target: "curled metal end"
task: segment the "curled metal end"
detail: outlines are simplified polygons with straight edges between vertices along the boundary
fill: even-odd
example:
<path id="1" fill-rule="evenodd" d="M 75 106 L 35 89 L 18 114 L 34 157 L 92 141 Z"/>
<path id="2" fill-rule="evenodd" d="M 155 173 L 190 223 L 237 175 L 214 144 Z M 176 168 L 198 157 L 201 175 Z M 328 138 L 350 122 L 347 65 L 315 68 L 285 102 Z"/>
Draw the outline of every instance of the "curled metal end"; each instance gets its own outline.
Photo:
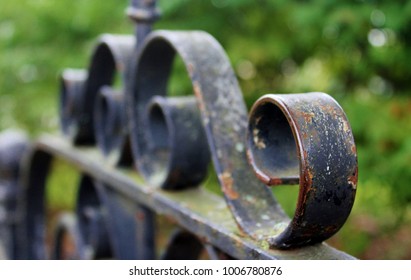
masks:
<path id="1" fill-rule="evenodd" d="M 340 229 L 346 220 L 353 206 L 356 191 L 358 172 L 356 149 L 351 129 L 344 112 L 335 100 L 325 93 L 305 93 L 307 94 L 265 95 L 256 102 L 251 110 L 249 121 L 247 139 L 247 153 L 249 161 L 257 177 L 267 185 L 300 184 L 298 200 L 294 216 L 288 226 L 283 232 L 269 240 L 270 246 L 284 249 L 318 243 L 330 237 Z"/>
<path id="2" fill-rule="evenodd" d="M 81 110 L 82 96 L 84 93 L 86 81 L 88 77 L 88 72 L 83 69 L 65 69 L 62 73 L 60 79 L 60 97 L 59 101 L 60 123 L 63 135 L 75 143 L 83 142 L 82 136 L 80 135 L 80 127 L 82 119 Z"/>
<path id="3" fill-rule="evenodd" d="M 2 181 L 3 182 L 16 183 L 18 182 L 21 170 L 21 162 L 24 156 L 30 145 L 28 137 L 23 131 L 17 130 L 7 130 L 0 133 L 0 185 Z"/>
<path id="4" fill-rule="evenodd" d="M 150 156 L 149 168 L 142 170 L 143 174 L 153 185 L 168 189 L 180 189 L 197 185 L 203 181 L 207 174 L 207 170 L 210 159 L 210 155 L 203 127 L 202 128 L 200 115 L 194 97 L 180 97 L 168 98 L 160 96 L 154 96 L 147 105 L 146 140 L 148 144 L 148 152 Z"/>
<path id="5" fill-rule="evenodd" d="M 60 118 L 63 134 L 75 145 L 94 145 L 96 141 L 94 133 L 94 109 L 95 101 L 101 87 L 114 84 L 115 73 L 118 73 L 122 80 L 126 80 L 125 74 L 135 43 L 134 37 L 130 35 L 120 35 L 104 34 L 99 39 L 95 48 L 87 71 L 80 69 L 68 69 L 63 71 L 61 79 L 60 108 Z"/>
<path id="6" fill-rule="evenodd" d="M 94 109 L 94 132 L 97 144 L 97 145 L 107 159 L 115 164 L 122 164 L 127 165 L 121 159 L 127 140 L 127 134 L 128 134 L 124 104 L 124 93 L 120 90 L 115 90 L 109 86 L 103 86 L 96 97 Z M 127 164 L 130 165 L 131 161 Z"/>

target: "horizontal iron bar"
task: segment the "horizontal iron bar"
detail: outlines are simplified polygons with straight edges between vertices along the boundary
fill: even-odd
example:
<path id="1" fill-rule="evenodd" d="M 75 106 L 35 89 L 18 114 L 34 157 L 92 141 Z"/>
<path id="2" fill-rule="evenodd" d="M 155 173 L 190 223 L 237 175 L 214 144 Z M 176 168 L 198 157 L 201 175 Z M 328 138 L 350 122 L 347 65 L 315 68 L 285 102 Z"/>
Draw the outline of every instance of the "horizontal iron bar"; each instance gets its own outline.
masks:
<path id="1" fill-rule="evenodd" d="M 223 198 L 216 195 L 203 188 L 192 189 L 181 191 L 168 191 L 146 185 L 134 170 L 114 168 L 108 165 L 102 164 L 103 158 L 96 148 L 76 148 L 64 140 L 56 136 L 44 135 L 34 143 L 34 149 L 42 151 L 49 154 L 53 157 L 59 158 L 75 166 L 89 175 L 140 204 L 149 208 L 158 214 L 168 216 L 181 226 L 196 235 L 202 240 L 209 243 L 235 258 L 242 259 L 355 259 L 351 256 L 324 243 L 291 250 L 283 250 L 269 249 L 268 243 L 256 241 L 241 232 L 233 218 Z"/>

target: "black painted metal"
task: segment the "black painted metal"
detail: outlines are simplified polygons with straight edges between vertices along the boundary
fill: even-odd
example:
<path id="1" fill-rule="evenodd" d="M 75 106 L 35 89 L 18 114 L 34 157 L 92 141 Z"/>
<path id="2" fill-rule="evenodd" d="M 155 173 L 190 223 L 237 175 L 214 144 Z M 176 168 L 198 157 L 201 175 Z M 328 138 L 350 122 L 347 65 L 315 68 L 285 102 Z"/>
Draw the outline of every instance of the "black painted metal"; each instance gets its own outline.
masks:
<path id="1" fill-rule="evenodd" d="M 176 230 L 171 236 L 170 240 L 166 247 L 166 251 L 162 255 L 161 259 L 168 260 L 194 260 L 199 259 L 201 253 L 203 249 L 203 245 L 201 241 L 194 235 L 188 232 L 180 230 Z"/>
<path id="2" fill-rule="evenodd" d="M 146 116 L 146 106 L 153 96 L 165 96 L 167 92 L 167 83 L 174 56 L 177 52 L 185 64 L 193 85 L 193 90 L 196 96 L 214 165 L 227 202 L 237 222 L 244 232 L 258 240 L 264 240 L 279 233 L 279 225 L 289 222 L 288 218 L 274 198 L 270 190 L 255 179 L 253 172 L 249 167 L 246 158 L 245 140 L 247 120 L 247 112 L 237 80 L 226 55 L 223 49 L 214 38 L 205 32 L 195 31 L 189 32 L 167 31 L 157 31 L 150 34 L 141 50 L 140 56 L 138 60 L 134 80 L 133 94 L 128 96 L 129 116 L 132 141 L 132 146 L 137 167 L 141 170 L 151 168 L 147 163 L 151 160 L 149 154 L 144 152 L 149 149 L 150 143 L 146 141 L 144 127 Z"/>
<path id="3" fill-rule="evenodd" d="M 141 44 L 146 36 L 151 32 L 153 23 L 160 18 L 160 11 L 156 7 L 156 0 L 131 0 L 129 6 L 126 11 L 127 16 L 136 23 L 136 31 L 135 35 L 137 39 L 137 45 Z"/>
<path id="4" fill-rule="evenodd" d="M 60 101 L 62 110 L 61 116 L 63 133 L 69 137 L 75 145 L 90 145 L 95 144 L 94 127 L 94 106 L 97 94 L 102 86 L 109 86 L 113 84 L 116 72 L 120 75 L 123 82 L 126 79 L 125 72 L 135 44 L 135 38 L 130 35 L 117 35 L 105 34 L 100 37 L 97 45 L 93 53 L 87 76 L 84 71 L 64 71 L 62 79 L 62 89 Z"/>
<path id="5" fill-rule="evenodd" d="M 268 242 L 256 240 L 243 234 L 238 228 L 224 200 L 218 196 L 200 188 L 189 189 L 177 192 L 172 192 L 148 186 L 130 170 L 120 170 L 101 164 L 102 158 L 97 156 L 94 149 L 81 149 L 75 148 L 62 139 L 54 137 L 44 137 L 33 144 L 33 148 L 36 152 L 32 154 L 35 158 L 32 162 L 41 163 L 39 155 L 46 155 L 66 161 L 102 183 L 110 195 L 115 194 L 122 199 L 117 200 L 120 210 L 129 209 L 129 206 L 120 207 L 131 204 L 123 202 L 137 203 L 146 209 L 150 209 L 149 213 L 155 213 L 166 217 L 194 234 L 201 240 L 217 248 L 226 254 L 238 259 L 349 259 L 353 257 L 330 247 L 325 244 L 320 244 L 289 250 L 270 249 Z M 40 253 L 45 249 L 44 239 L 38 238 L 31 238 L 27 244 L 30 258 L 42 256 Z M 146 237 L 137 239 L 135 245 L 144 246 L 155 243 L 150 239 L 154 238 L 154 232 L 147 232 Z M 31 184 L 32 194 L 36 190 L 41 190 L 42 186 L 38 184 Z M 31 232 L 36 232 L 32 227 L 37 224 L 32 223 L 29 228 Z M 44 225 L 38 224 L 37 230 L 44 229 Z M 139 232 L 137 226 L 135 231 L 141 235 L 145 231 Z M 39 196 L 34 198 L 36 201 L 43 198 Z M 119 226 L 110 222 L 115 229 Z M 117 218 L 117 212 L 112 216 Z M 133 242 L 134 238 L 126 241 Z M 30 171 L 27 175 L 34 174 Z M 27 238 L 32 237 L 28 233 Z M 117 234 L 110 234 L 111 237 Z M 130 246 L 130 250 L 135 247 Z M 40 251 L 32 252 L 36 249 Z"/>
<path id="6" fill-rule="evenodd" d="M 61 129 L 64 135 L 65 135 L 75 143 L 81 142 L 82 137 L 77 134 L 79 134 L 80 126 L 79 114 L 81 114 L 80 108 L 82 107 L 83 98 L 82 96 L 84 91 L 85 85 L 88 75 L 87 71 L 83 69 L 65 69 L 61 75 L 60 82 L 60 97 L 59 101 L 60 117 L 60 123 Z"/>
<path id="7" fill-rule="evenodd" d="M 254 104 L 248 123 L 248 114 L 236 76 L 223 49 L 211 35 L 201 31 L 151 31 L 151 25 L 159 16 L 154 0 L 132 0 L 127 13 L 137 24 L 135 36 L 103 35 L 98 42 L 87 71 L 71 69 L 63 72 L 61 81 L 60 112 L 61 126 L 66 139 L 47 137 L 35 142 L 25 156 L 20 184 L 22 193 L 16 208 L 20 217 L 18 257 L 26 259 L 47 259 L 45 224 L 45 188 L 53 158 L 59 158 L 75 166 L 82 175 L 76 205 L 76 217 L 64 214 L 60 217 L 56 232 L 55 246 L 51 256 L 57 258 L 80 258 L 151 259 L 158 258 L 155 223 L 157 215 L 165 216 L 182 229 L 172 236 L 161 258 L 198 258 L 204 249 L 212 259 L 346 259 L 352 257 L 320 243 L 339 230 L 347 218 L 354 202 L 357 180 L 357 162 L 355 146 L 350 127 L 342 109 L 332 98 L 324 94 L 267 95 Z M 187 70 L 195 97 L 167 97 L 167 85 L 175 55 L 180 56 Z M 290 220 L 266 185 L 299 184 L 300 192 L 294 217 Z M 210 156 L 224 196 L 224 200 L 199 186 L 206 177 Z M 92 149 L 78 147 L 97 143 L 102 153 L 97 155 Z M 131 162 L 131 156 L 143 179 L 126 165 Z M 122 87 L 116 85 L 116 73 L 120 76 Z M 73 242 L 66 246 L 65 241 L 70 236 Z"/>
<path id="8" fill-rule="evenodd" d="M 94 109 L 94 118 L 95 124 L 94 126 L 97 145 L 107 159 L 115 165 L 130 166 L 132 163 L 131 151 L 129 147 L 129 139 L 124 102 L 124 93 L 120 90 L 115 90 L 108 86 L 103 86 L 96 97 L 96 101 Z"/>
<path id="9" fill-rule="evenodd" d="M 248 153 L 251 164 L 260 180 L 269 185 L 293 184 L 300 183 L 300 190 L 296 210 L 292 220 L 284 232 L 269 241 L 272 246 L 283 248 L 295 247 L 322 241 L 328 238 L 338 231 L 346 221 L 353 205 L 357 186 L 357 160 L 356 149 L 350 126 L 343 111 L 336 101 L 326 94 L 322 93 L 306 93 L 307 94 L 269 95 L 264 96 L 258 100 L 251 110 L 248 135 Z"/>
<path id="10" fill-rule="evenodd" d="M 152 186 L 159 186 L 166 189 L 182 189 L 188 187 L 198 186 L 205 179 L 210 159 L 210 155 L 204 132 L 195 99 L 190 97 L 183 97 L 165 98 L 157 95 L 148 102 L 146 112 L 146 124 L 139 129 L 145 133 L 144 138 L 139 138 L 137 144 L 147 148 L 138 149 L 139 153 L 138 157 L 147 159 L 140 167 L 141 173 Z"/>
<path id="11" fill-rule="evenodd" d="M 76 208 L 77 220 L 79 232 L 84 242 L 85 252 L 88 259 L 93 259 L 112 258 L 111 247 L 109 243 L 107 219 L 106 220 L 107 210 L 100 200 L 98 192 L 95 187 L 92 178 L 86 176 L 82 176 L 79 187 Z"/>
<path id="12" fill-rule="evenodd" d="M 7 131 L 0 134 L 0 259 L 12 258 L 16 258 L 17 254 L 16 242 L 17 232 L 17 223 L 18 213 L 17 202 L 18 198 L 21 193 L 21 185 L 19 181 L 21 172 L 20 163 L 29 145 L 29 141 L 26 135 L 20 131 Z"/>

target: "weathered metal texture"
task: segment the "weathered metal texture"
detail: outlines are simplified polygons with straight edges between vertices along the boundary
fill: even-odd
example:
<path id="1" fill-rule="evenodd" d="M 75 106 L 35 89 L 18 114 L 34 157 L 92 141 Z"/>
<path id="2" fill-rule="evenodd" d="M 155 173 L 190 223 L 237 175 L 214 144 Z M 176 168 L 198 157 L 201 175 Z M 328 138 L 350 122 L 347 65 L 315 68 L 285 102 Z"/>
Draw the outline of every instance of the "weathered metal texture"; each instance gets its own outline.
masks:
<path id="1" fill-rule="evenodd" d="M 61 224 L 55 233 L 61 235 L 66 234 L 72 238 L 75 249 L 72 256 L 81 259 L 95 259 L 112 257 L 116 259 L 154 259 L 154 218 L 151 211 L 136 204 L 135 200 L 126 197 L 88 176 L 83 176 L 79 187 L 75 222 L 62 218 Z M 46 252 L 45 193 L 46 181 L 49 174 L 49 168 L 54 157 L 53 154 L 33 147 L 27 156 L 22 174 L 22 183 L 23 189 L 18 209 L 21 218 L 17 244 L 19 254 L 16 258 L 25 259 L 46 259 L 48 256 Z M 61 239 L 64 236 L 57 236 L 53 257 L 62 257 Z"/>
<path id="2" fill-rule="evenodd" d="M 176 229 L 172 234 L 168 244 L 166 245 L 166 249 L 161 258 L 167 260 L 194 260 L 204 258 L 204 259 L 221 260 L 233 259 L 233 258 L 210 244 L 206 243 L 199 239 L 199 237 L 194 234 L 182 229 Z"/>
<path id="3" fill-rule="evenodd" d="M 158 8 L 156 8 L 156 0 L 131 0 L 129 6 L 126 11 L 127 16 L 136 23 L 136 36 L 138 44 L 142 43 L 144 38 L 150 33 L 152 29 L 152 25 L 155 21 L 159 19 L 161 14 Z"/>
<path id="4" fill-rule="evenodd" d="M 149 149 L 149 143 L 143 140 L 147 104 L 153 96 L 165 96 L 173 59 L 176 53 L 182 58 L 192 82 L 194 91 L 205 131 L 215 170 L 218 176 L 225 198 L 237 222 L 243 231 L 257 240 L 267 240 L 280 232 L 282 224 L 287 223 L 289 219 L 274 198 L 271 192 L 267 187 L 257 180 L 247 162 L 245 137 L 247 128 L 247 110 L 235 74 L 223 49 L 214 38 L 205 32 L 197 31 L 188 32 L 156 31 L 149 35 L 141 49 L 140 54 L 136 62 L 135 75 L 130 81 L 134 83 L 132 94 L 128 95 L 128 106 L 133 152 L 139 170 L 146 168 L 149 161 L 149 153 L 143 153 Z"/>
<path id="5" fill-rule="evenodd" d="M 41 164 L 41 158 L 52 157 L 60 158 L 78 168 L 102 184 L 107 192 L 107 197 L 111 199 L 114 193 L 120 199 L 115 199 L 116 205 L 127 205 L 127 202 L 140 204 L 142 209 L 150 209 L 149 213 L 155 213 L 166 217 L 198 237 L 204 243 L 221 250 L 226 255 L 239 259 L 349 259 L 353 257 L 330 247 L 325 244 L 318 244 L 290 250 L 281 250 L 269 247 L 268 241 L 262 240 L 256 240 L 246 235 L 239 230 L 232 216 L 224 199 L 201 188 L 195 188 L 177 192 L 172 192 L 148 186 L 131 170 L 114 169 L 107 165 L 101 164 L 102 159 L 100 155 L 95 153 L 95 149 L 79 149 L 72 146 L 64 140 L 54 137 L 45 137 L 33 144 L 35 160 L 30 161 L 36 164 Z M 44 251 L 44 240 L 39 238 L 44 231 L 43 217 L 28 215 L 30 219 L 34 219 L 36 223 L 31 222 L 29 234 L 24 234 L 25 239 L 29 238 L 31 242 L 25 244 L 29 246 L 30 256 L 42 256 L 32 251 L 41 247 Z M 136 225 L 137 245 L 141 246 L 152 242 L 153 234 L 145 234 L 142 227 Z M 112 220 L 107 223 L 116 229 L 123 227 L 112 221 L 119 221 L 117 212 L 108 209 L 108 213 L 113 213 Z M 42 190 L 38 177 L 36 183 L 29 182 L 32 189 L 31 194 L 35 194 Z M 31 197 L 27 208 L 35 213 L 34 203 Z M 134 238 L 127 238 L 125 234 L 118 236 L 126 242 L 133 242 Z M 40 208 L 40 201 L 44 202 L 40 196 L 33 196 Z M 33 178 L 35 173 L 31 171 L 23 175 Z M 129 205 L 125 207 L 114 207 L 110 209 L 129 209 Z M 35 224 L 37 229 L 43 229 L 40 233 L 34 230 Z M 135 214 L 135 217 L 142 217 L 142 214 Z M 140 238 L 143 234 L 147 238 Z M 122 242 L 124 248 L 127 243 Z M 117 236 L 116 233 L 109 236 Z M 33 241 L 38 241 L 33 245 Z"/>
<path id="6" fill-rule="evenodd" d="M 76 211 L 79 231 L 81 235 L 84 245 L 82 256 L 88 259 L 105 259 L 109 258 L 120 259 L 155 259 L 154 228 L 154 215 L 149 209 L 140 206 L 132 200 L 126 198 L 118 193 L 114 192 L 108 187 L 89 176 L 83 174 L 79 187 Z"/>
<path id="7" fill-rule="evenodd" d="M 45 187 L 50 167 L 52 156 L 50 153 L 37 149 L 33 145 L 28 152 L 22 164 L 22 173 L 21 178 L 22 192 L 19 198 L 18 205 L 20 221 L 18 230 L 19 234 L 17 235 L 18 241 L 18 254 L 17 258 L 22 259 L 46 259 L 47 255 L 45 247 L 46 236 L 45 209 Z"/>
<path id="8" fill-rule="evenodd" d="M 161 259 L 166 260 L 194 260 L 199 259 L 201 253 L 204 247 L 201 241 L 194 235 L 186 231 L 179 229 L 172 233 L 171 237 L 167 245 L 166 244 L 166 249 L 161 258 Z"/>
<path id="9" fill-rule="evenodd" d="M 79 232 L 84 243 L 86 258 L 91 259 L 112 258 L 112 254 L 111 247 L 109 243 L 107 219 L 106 220 L 107 210 L 102 203 L 101 203 L 98 192 L 93 183 L 93 179 L 87 176 L 83 175 L 80 181 L 76 205 L 76 212 Z"/>
<path id="10" fill-rule="evenodd" d="M 86 255 L 86 249 L 83 238 L 79 231 L 78 224 L 76 217 L 73 213 L 68 212 L 64 212 L 59 215 L 56 226 L 55 231 L 53 235 L 53 240 L 52 249 L 50 257 L 51 259 L 60 260 L 81 260 L 88 259 Z"/>
<path id="11" fill-rule="evenodd" d="M 29 146 L 29 141 L 27 137 L 23 132 L 11 130 L 0 133 L 0 138 L 0 259 L 12 259 L 16 257 L 17 251 L 16 245 L 17 225 L 17 199 L 21 192 L 21 185 L 19 181 L 21 170 L 20 164 L 23 157 Z"/>
<path id="12" fill-rule="evenodd" d="M 231 256 L 227 253 L 212 245 L 208 243 L 204 244 L 204 246 L 205 249 L 210 260 L 235 260 L 235 258 Z"/>
<path id="13" fill-rule="evenodd" d="M 79 135 L 79 125 L 80 121 L 79 119 L 80 109 L 82 106 L 82 98 L 86 81 L 89 73 L 84 69 L 65 69 L 62 73 L 60 79 L 59 114 L 60 112 L 60 126 L 63 134 L 67 136 L 75 145 L 83 136 Z"/>
<path id="14" fill-rule="evenodd" d="M 141 173 L 151 185 L 168 189 L 182 189 L 187 187 L 198 186 L 206 176 L 208 167 L 210 160 L 210 156 L 204 130 L 201 124 L 201 118 L 197 108 L 195 97 L 179 97 L 167 98 L 160 96 L 154 96 L 147 104 L 145 120 L 147 121 L 138 128 L 144 137 L 136 139 L 139 153 L 138 157 L 147 159 L 139 168 Z"/>
<path id="15" fill-rule="evenodd" d="M 60 118 L 64 134 L 76 145 L 91 145 L 95 143 L 94 128 L 94 107 L 96 97 L 101 87 L 112 85 L 114 81 L 115 73 L 118 72 L 125 83 L 126 76 L 125 72 L 133 50 L 135 45 L 135 40 L 134 36 L 128 35 L 114 35 L 106 34 L 101 36 L 93 53 L 88 71 L 88 75 L 85 75 L 86 72 L 72 71 L 63 71 L 60 104 Z"/>
<path id="16" fill-rule="evenodd" d="M 348 121 L 342 109 L 335 100 L 325 93 L 305 93 L 307 94 L 266 95 L 260 98 L 251 109 L 248 132 L 248 154 L 249 160 L 258 178 L 268 185 L 295 184 L 299 182 L 300 187 L 296 210 L 293 219 L 284 231 L 279 235 L 269 239 L 269 245 L 280 248 L 296 247 L 320 242 L 330 237 L 340 229 L 346 220 L 353 206 L 357 185 L 358 170 L 356 148 L 352 132 Z"/>
<path id="17" fill-rule="evenodd" d="M 131 151 L 129 147 L 128 132 L 125 109 L 124 98 L 124 94 L 122 90 L 115 90 L 109 86 L 103 86 L 100 89 L 96 97 L 96 101 L 94 109 L 94 126 L 97 145 L 109 162 L 115 165 L 128 166 L 132 165 L 132 160 Z"/>
<path id="18" fill-rule="evenodd" d="M 105 218 L 109 240 L 114 259 L 155 259 L 155 242 L 154 244 L 155 228 L 154 215 L 151 210 L 139 205 L 133 200 L 116 191 L 102 182 L 94 180 L 94 185 L 99 195 L 101 203 L 105 210 Z"/>

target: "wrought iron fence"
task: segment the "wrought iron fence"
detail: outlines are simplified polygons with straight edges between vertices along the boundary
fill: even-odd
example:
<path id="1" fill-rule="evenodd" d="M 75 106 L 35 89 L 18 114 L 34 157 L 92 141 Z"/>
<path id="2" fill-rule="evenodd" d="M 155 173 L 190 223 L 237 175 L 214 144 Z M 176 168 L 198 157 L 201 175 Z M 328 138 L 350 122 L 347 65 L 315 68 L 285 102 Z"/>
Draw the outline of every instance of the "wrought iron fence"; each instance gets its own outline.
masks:
<path id="1" fill-rule="evenodd" d="M 323 243 L 343 226 L 354 203 L 357 181 L 357 162 L 356 149 L 351 129 L 343 110 L 329 95 L 321 93 L 285 94 L 267 94 L 259 99 L 248 114 L 237 79 L 224 49 L 211 35 L 201 31 L 151 31 L 151 25 L 159 16 L 155 1 L 133 0 L 126 12 L 136 24 L 135 35 L 102 35 L 97 43 L 88 69 L 65 69 L 61 77 L 60 110 L 61 127 L 64 137 L 46 135 L 31 143 L 19 134 L 4 134 L 0 140 L 1 199 L 0 232 L 3 254 L 6 258 L 35 259 L 55 258 L 94 259 L 106 258 L 125 259 L 193 259 L 198 258 L 229 259 L 348 259 L 352 257 Z M 76 167 L 82 173 L 74 213 L 62 213 L 54 230 L 53 241 L 46 241 L 46 213 L 45 188 L 51 164 L 57 158 Z M 178 97 L 167 96 L 167 85 L 176 55 L 182 59 L 192 84 L 194 96 Z M 299 194 L 294 216 L 290 219 L 284 212 L 268 186 L 299 184 Z M 214 194 L 202 187 L 211 162 L 218 179 L 224 197 Z M 167 241 L 159 241 L 157 236 L 163 225 L 159 216 L 177 226 L 175 230 L 166 234 Z M 115 75 L 121 78 L 122 87 L 114 86 Z"/>

